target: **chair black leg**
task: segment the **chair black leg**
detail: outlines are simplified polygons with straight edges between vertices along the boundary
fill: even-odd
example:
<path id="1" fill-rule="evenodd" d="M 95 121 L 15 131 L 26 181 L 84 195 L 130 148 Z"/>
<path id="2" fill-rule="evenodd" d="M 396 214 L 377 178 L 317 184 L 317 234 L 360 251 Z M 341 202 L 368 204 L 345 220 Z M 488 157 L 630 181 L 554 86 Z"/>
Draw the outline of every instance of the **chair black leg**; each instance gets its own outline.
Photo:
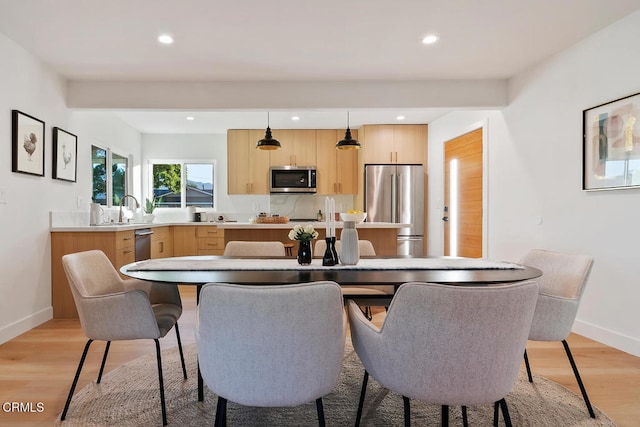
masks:
<path id="1" fill-rule="evenodd" d="M 102 361 L 101 366 L 97 380 L 98 385 L 101 381 L 101 380 L 106 362 L 109 349 L 110 349 L 110 345 L 111 341 L 107 341 L 106 347 L 105 350 Z"/>
<path id="2" fill-rule="evenodd" d="M 500 403 L 496 402 L 494 404 L 494 418 L 493 425 L 494 427 L 498 427 L 499 415 L 499 404 Z"/>
<path id="3" fill-rule="evenodd" d="M 508 427 L 512 427 L 512 425 L 509 414 L 507 404 L 505 399 L 504 398 L 499 401 L 499 402 L 505 422 L 505 426 Z"/>
<path id="4" fill-rule="evenodd" d="M 569 346 L 566 340 L 561 340 L 572 368 L 580 389 L 586 405 L 591 418 L 595 418 L 595 414 L 592 407 L 590 402 L 585 388 L 583 384 L 576 365 L 571 353 Z"/>
<path id="5" fill-rule="evenodd" d="M 317 400 L 316 398 L 316 404 L 318 417 L 319 427 L 325 427 L 325 420 L 323 406 L 322 398 L 318 398 Z"/>
<path id="6" fill-rule="evenodd" d="M 226 406 L 227 400 L 219 395 L 218 400 L 216 408 L 216 412 L 214 426 L 217 427 L 226 427 Z"/>
<path id="7" fill-rule="evenodd" d="M 447 427 L 449 422 L 449 409 L 448 405 L 442 405 L 441 408 L 441 426 L 443 427 Z"/>
<path id="8" fill-rule="evenodd" d="M 157 360 L 159 381 L 160 395 L 161 402 L 162 416 L 163 426 L 167 425 L 166 407 L 165 400 L 163 378 L 162 369 L 161 354 L 159 341 L 158 339 L 154 339 L 156 347 Z"/>
<path id="9" fill-rule="evenodd" d="M 87 353 L 90 346 L 93 341 L 92 339 L 89 339 L 86 344 L 82 355 L 71 387 L 69 393 L 68 398 L 67 398 L 63 412 L 61 416 L 61 420 L 64 421 L 69 407 L 72 399 L 73 393 L 77 384 Z"/>
<path id="10" fill-rule="evenodd" d="M 175 325 L 175 329 L 176 333 L 179 352 L 181 360 L 181 363 L 184 377 L 185 381 L 187 378 L 187 374 L 184 356 L 181 341 L 178 324 L 176 321 Z"/>
<path id="11" fill-rule="evenodd" d="M 529 382 L 531 382 L 532 384 L 533 380 L 529 362 L 527 352 L 525 347 L 524 355 L 524 359 L 527 373 Z"/>
<path id="12" fill-rule="evenodd" d="M 463 427 L 468 427 L 467 406 L 462 406 L 462 411 Z"/>
<path id="13" fill-rule="evenodd" d="M 359 427 L 361 419 L 363 408 L 364 402 L 369 373 L 365 370 L 361 391 L 358 408 L 356 420 L 355 425 L 357 427 Z"/>
<path id="14" fill-rule="evenodd" d="M 411 423 L 410 416 L 410 400 L 408 397 L 404 396 L 403 395 L 404 411 L 404 426 L 406 427 L 410 427 Z"/>

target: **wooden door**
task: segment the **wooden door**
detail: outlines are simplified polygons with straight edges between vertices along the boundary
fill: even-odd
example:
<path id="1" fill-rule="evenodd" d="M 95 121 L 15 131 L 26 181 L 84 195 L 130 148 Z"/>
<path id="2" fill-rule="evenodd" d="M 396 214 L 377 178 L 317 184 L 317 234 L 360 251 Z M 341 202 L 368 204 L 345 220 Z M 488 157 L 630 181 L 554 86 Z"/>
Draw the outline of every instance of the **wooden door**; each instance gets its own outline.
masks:
<path id="1" fill-rule="evenodd" d="M 445 173 L 444 196 L 445 203 L 443 219 L 444 233 L 444 255 L 448 255 L 478 258 L 482 257 L 483 243 L 483 167 L 482 128 L 445 142 L 445 162 L 444 169 Z"/>

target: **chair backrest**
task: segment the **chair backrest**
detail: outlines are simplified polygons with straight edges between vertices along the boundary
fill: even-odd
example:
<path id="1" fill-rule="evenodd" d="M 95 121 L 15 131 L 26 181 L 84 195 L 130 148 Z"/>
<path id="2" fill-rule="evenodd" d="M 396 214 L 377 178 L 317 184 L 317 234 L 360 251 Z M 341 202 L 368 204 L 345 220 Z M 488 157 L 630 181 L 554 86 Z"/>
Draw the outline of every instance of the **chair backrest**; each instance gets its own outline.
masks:
<path id="1" fill-rule="evenodd" d="M 373 244 L 368 240 L 359 240 L 358 243 L 360 256 L 375 256 L 376 254 Z M 326 249 L 326 242 L 323 240 L 317 240 L 314 247 L 314 256 L 322 257 Z M 340 243 L 339 239 L 336 243 L 336 251 L 339 252 L 340 248 Z"/>
<path id="2" fill-rule="evenodd" d="M 64 255 L 62 258 L 62 263 L 74 297 L 78 296 L 86 298 L 92 296 L 104 295 L 123 291 L 122 279 L 121 278 L 106 255 L 100 249 L 81 252 Z"/>
<path id="3" fill-rule="evenodd" d="M 225 247 L 224 256 L 285 256 L 285 251 L 284 244 L 279 241 L 229 241 Z"/>
<path id="4" fill-rule="evenodd" d="M 580 299 L 582 295 L 593 264 L 593 258 L 587 255 L 569 254 L 546 250 L 534 249 L 524 256 L 519 263 L 540 269 L 544 274 L 537 279 L 540 289 L 540 293 L 567 298 L 576 299 Z"/>
<path id="5" fill-rule="evenodd" d="M 340 286 L 334 282 L 309 283 L 275 286 L 249 286 L 225 284 L 209 284 L 202 287 L 198 309 L 199 323 L 197 333 L 199 363 L 204 381 L 213 392 L 233 402 L 249 406 L 293 406 L 312 401 L 330 392 L 336 384 L 343 358 L 346 322 Z"/>
<path id="6" fill-rule="evenodd" d="M 536 303 L 539 288 L 534 281 L 486 287 L 470 287 L 420 283 L 407 283 L 398 288 L 378 337 L 380 345 L 376 349 L 366 348 L 352 331 L 352 337 L 358 354 L 373 377 L 383 386 L 410 398 L 442 405 L 468 405 L 492 403 L 501 399 L 510 391 L 517 377 Z"/>

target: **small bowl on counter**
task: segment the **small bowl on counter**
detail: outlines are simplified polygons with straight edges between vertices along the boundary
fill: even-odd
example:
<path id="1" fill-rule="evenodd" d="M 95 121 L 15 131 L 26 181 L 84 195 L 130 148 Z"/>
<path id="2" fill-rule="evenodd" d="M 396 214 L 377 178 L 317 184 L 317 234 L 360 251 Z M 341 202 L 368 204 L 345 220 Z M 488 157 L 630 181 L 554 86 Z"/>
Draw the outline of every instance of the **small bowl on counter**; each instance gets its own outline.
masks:
<path id="1" fill-rule="evenodd" d="M 361 223 L 366 219 L 367 214 L 366 212 L 354 213 L 345 213 L 341 212 L 340 217 L 342 221 L 352 221 L 356 223 L 356 224 Z"/>

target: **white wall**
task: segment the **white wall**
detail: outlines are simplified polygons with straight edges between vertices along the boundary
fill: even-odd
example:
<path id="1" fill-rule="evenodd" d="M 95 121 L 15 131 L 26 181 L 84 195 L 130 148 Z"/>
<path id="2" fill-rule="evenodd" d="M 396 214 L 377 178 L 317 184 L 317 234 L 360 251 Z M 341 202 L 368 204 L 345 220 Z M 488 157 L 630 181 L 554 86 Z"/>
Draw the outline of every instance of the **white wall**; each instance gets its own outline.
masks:
<path id="1" fill-rule="evenodd" d="M 640 65 L 636 42 L 640 37 L 640 13 L 635 13 L 510 81 L 510 104 L 501 112 L 469 112 L 453 113 L 431 124 L 429 129 L 431 186 L 430 191 L 430 206 L 441 206 L 442 191 L 436 184 L 442 174 L 442 143 L 482 122 L 486 123 L 488 135 L 488 238 L 486 257 L 516 261 L 529 249 L 535 247 L 593 255 L 595 262 L 574 327 L 576 332 L 636 355 L 640 355 L 640 313 L 636 307 L 640 298 L 640 250 L 640 227 L 637 222 L 640 205 L 640 189 L 594 192 L 581 191 L 582 145 L 582 110 L 625 96 L 640 92 L 640 82 L 637 71 Z M 429 253 L 438 255 L 439 243 L 433 235 L 441 226 L 438 216 L 431 211 Z"/>
<path id="2" fill-rule="evenodd" d="M 71 113 L 65 106 L 65 83 L 25 50 L 0 33 L 0 56 L 2 60 L 0 71 L 0 134 L 5 142 L 1 146 L 0 189 L 5 195 L 6 203 L 0 203 L 0 344 L 52 318 L 49 211 L 77 211 L 79 196 L 87 210 L 91 194 L 89 136 L 101 138 L 100 132 L 90 131 L 72 124 Z M 40 177 L 11 172 L 11 109 L 16 109 L 33 116 L 45 122 L 45 177 Z M 78 184 L 52 179 L 52 129 L 55 125 L 78 136 Z M 118 141 L 128 152 L 132 142 L 135 150 L 135 136 L 128 135 Z M 107 126 L 113 128 L 113 122 Z"/>

